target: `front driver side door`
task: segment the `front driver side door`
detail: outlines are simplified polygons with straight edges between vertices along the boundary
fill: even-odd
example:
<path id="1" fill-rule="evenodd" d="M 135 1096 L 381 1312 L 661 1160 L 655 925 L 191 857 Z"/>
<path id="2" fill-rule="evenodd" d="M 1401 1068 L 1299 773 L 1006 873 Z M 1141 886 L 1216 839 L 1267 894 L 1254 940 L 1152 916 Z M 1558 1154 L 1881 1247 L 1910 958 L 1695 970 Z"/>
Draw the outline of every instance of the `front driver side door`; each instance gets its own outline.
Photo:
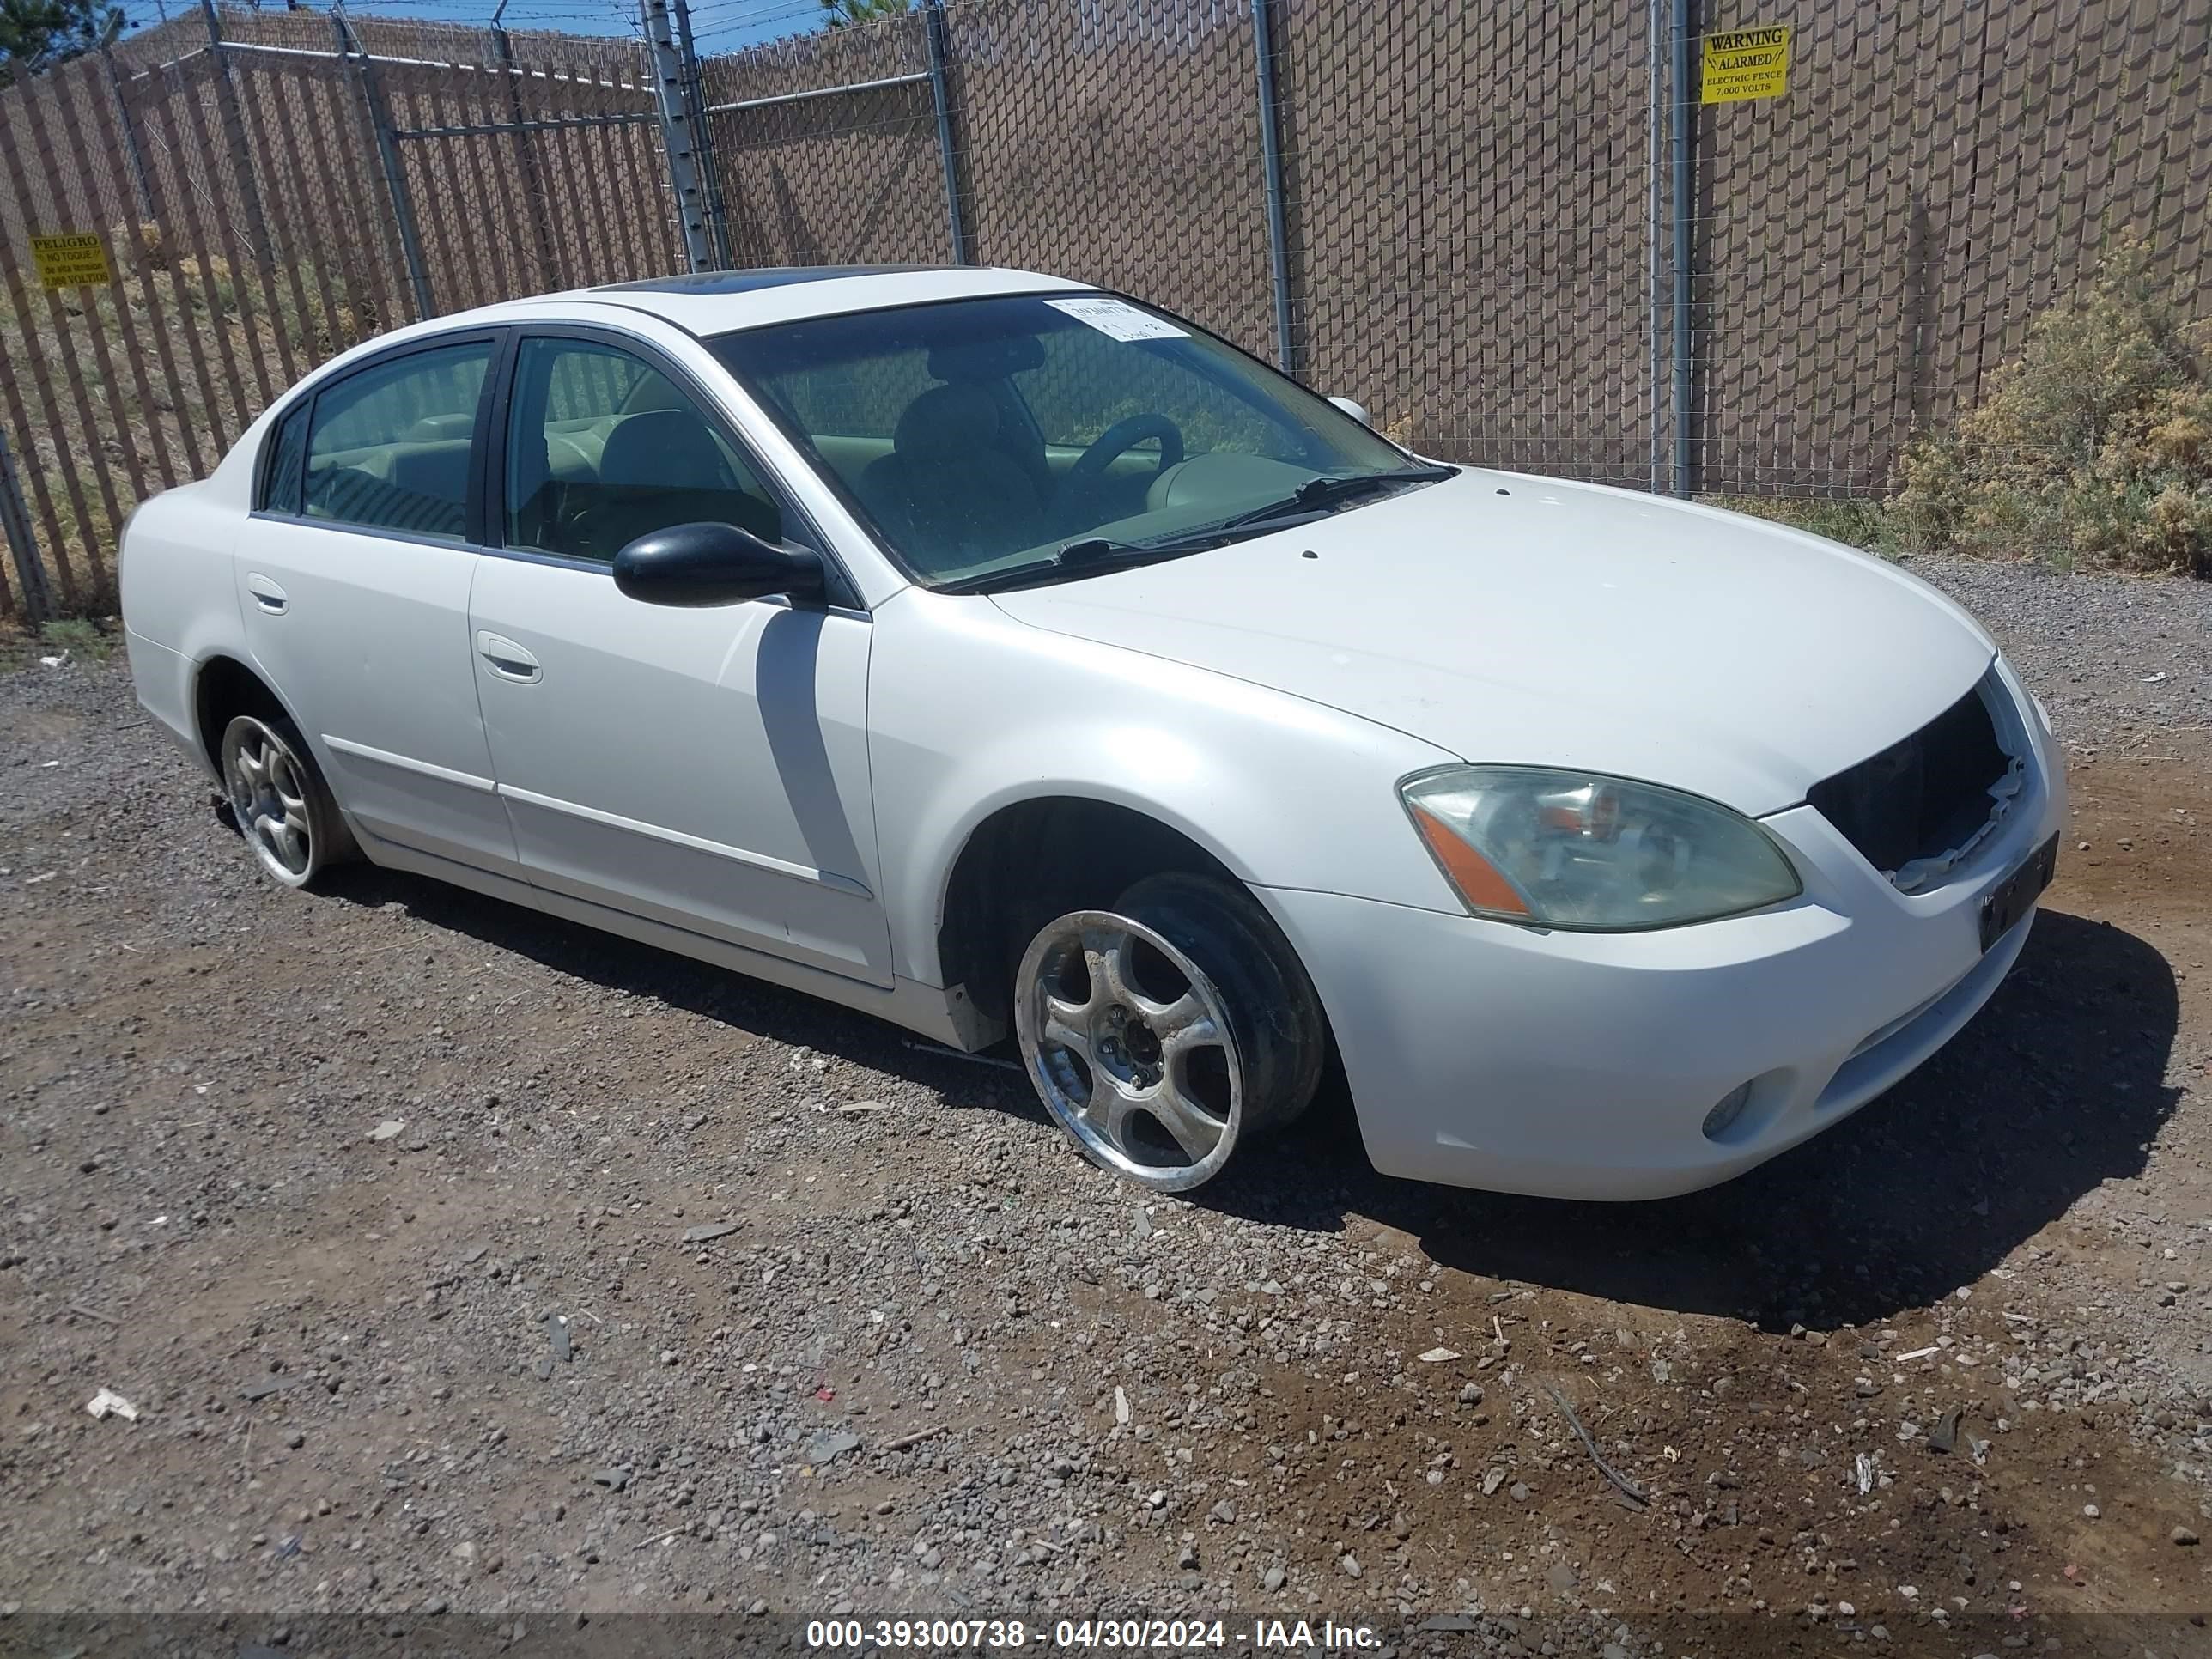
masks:
<path id="1" fill-rule="evenodd" d="M 872 623 L 861 615 L 766 600 L 696 611 L 641 604 L 617 592 L 610 570 L 615 552 L 635 538 L 679 522 L 726 520 L 778 540 L 785 513 L 753 460 L 678 367 L 638 343 L 576 331 L 524 334 L 514 354 L 494 510 L 506 549 L 482 559 L 470 605 L 477 684 L 496 779 L 527 880 L 549 889 L 884 987 L 891 984 L 887 921 L 878 902 L 865 719 Z"/>

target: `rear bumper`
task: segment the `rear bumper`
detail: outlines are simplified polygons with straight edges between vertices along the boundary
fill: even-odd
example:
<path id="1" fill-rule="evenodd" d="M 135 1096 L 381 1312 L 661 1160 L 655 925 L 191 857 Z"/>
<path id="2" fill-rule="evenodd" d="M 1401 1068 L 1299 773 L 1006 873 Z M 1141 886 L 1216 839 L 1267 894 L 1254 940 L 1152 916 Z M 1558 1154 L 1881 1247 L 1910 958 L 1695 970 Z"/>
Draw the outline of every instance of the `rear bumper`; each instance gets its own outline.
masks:
<path id="1" fill-rule="evenodd" d="M 1765 821 L 1790 849 L 1808 890 L 1787 907 L 1711 924 L 1641 934 L 1546 933 L 1501 923 L 1310 891 L 1261 890 L 1314 978 L 1341 1051 L 1369 1158 L 1385 1174 L 1492 1190 L 1603 1200 L 1664 1197 L 1724 1182 L 1818 1133 L 1897 1083 L 1956 1035 L 1995 992 L 2025 945 L 2032 915 L 1983 951 L 1980 902 L 2063 823 L 2064 785 L 2052 744 L 2035 728 L 2028 787 L 2017 811 L 1942 887 L 1907 896 L 1881 878 L 1815 811 L 1799 806 Z M 1733 1124 L 1709 1139 L 1703 1126 L 1717 1103 L 1748 1083 L 1750 1099 Z"/>

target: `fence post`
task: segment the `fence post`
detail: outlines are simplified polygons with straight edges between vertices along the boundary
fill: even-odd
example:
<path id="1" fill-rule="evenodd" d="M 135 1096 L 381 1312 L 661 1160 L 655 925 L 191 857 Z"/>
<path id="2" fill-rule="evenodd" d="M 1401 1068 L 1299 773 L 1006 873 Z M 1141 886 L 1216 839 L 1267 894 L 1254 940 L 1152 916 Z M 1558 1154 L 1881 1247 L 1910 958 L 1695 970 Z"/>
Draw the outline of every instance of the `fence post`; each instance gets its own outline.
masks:
<path id="1" fill-rule="evenodd" d="M 1685 499 L 1693 494 L 1695 455 L 1692 422 L 1694 398 L 1693 231 L 1695 214 L 1696 170 L 1694 144 L 1698 106 L 1692 100 L 1691 48 L 1695 22 L 1695 0 L 1672 0 L 1671 37 L 1672 386 L 1673 459 L 1671 494 Z"/>
<path id="2" fill-rule="evenodd" d="M 692 121 L 684 86 L 683 66 L 672 26 L 669 0 L 641 0 L 645 42 L 658 100 L 666 158 L 689 267 L 693 271 L 712 270 L 714 264 Z"/>
<path id="3" fill-rule="evenodd" d="M 420 319 L 428 319 L 437 313 L 404 168 L 372 57 L 361 46 L 341 7 L 334 6 L 331 14 L 341 57 L 354 69 L 371 122 L 401 244 L 402 254 Z"/>
<path id="4" fill-rule="evenodd" d="M 1291 373 L 1293 363 L 1292 319 L 1274 45 L 1269 0 L 1250 0 L 1258 84 L 1262 155 L 1278 360 L 1285 374 Z"/>
<path id="5" fill-rule="evenodd" d="M 1666 86 L 1668 0 L 1647 0 L 1647 333 L 1650 410 L 1649 460 L 1650 492 L 1657 495 L 1668 489 L 1666 429 L 1669 400 L 1666 351 L 1668 339 L 1664 164 L 1667 124 Z"/>
<path id="6" fill-rule="evenodd" d="M 970 255 L 959 197 L 957 160 L 949 97 L 947 67 L 949 57 L 947 33 L 941 0 L 925 0 L 924 18 L 930 81 L 946 204 L 948 231 L 953 264 L 970 264 Z"/>
<path id="7" fill-rule="evenodd" d="M 54 599 L 33 532 L 30 518 L 21 489 L 12 454 L 4 429 L 0 429 L 0 529 L 3 529 L 18 577 L 27 618 L 36 624 L 53 618 L 58 614 Z"/>
<path id="8" fill-rule="evenodd" d="M 672 0 L 672 11 L 683 69 L 683 85 L 694 139 L 697 165 L 702 173 L 708 229 L 717 269 L 730 269 L 732 260 L 720 174 L 707 108 L 701 67 L 696 53 L 688 0 Z"/>
<path id="9" fill-rule="evenodd" d="M 221 118 L 233 157 L 246 222 L 247 240 L 264 260 L 274 260 L 275 252 L 253 172 L 243 119 L 215 0 L 200 0 L 215 72 Z"/>

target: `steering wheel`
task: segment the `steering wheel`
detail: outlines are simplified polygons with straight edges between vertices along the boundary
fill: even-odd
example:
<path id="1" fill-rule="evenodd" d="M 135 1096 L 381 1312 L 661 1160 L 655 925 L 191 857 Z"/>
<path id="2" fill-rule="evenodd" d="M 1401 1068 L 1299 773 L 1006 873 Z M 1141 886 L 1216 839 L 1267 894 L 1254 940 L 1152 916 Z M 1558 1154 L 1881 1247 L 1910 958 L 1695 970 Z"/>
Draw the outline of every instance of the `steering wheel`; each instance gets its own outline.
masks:
<path id="1" fill-rule="evenodd" d="M 1160 472 L 1180 463 L 1184 458 L 1184 441 L 1179 428 L 1164 415 L 1149 413 L 1133 416 L 1114 423 L 1095 440 L 1068 469 L 1064 482 L 1079 486 L 1089 486 L 1102 479 L 1109 465 L 1134 446 L 1148 439 L 1156 439 L 1160 446 Z"/>

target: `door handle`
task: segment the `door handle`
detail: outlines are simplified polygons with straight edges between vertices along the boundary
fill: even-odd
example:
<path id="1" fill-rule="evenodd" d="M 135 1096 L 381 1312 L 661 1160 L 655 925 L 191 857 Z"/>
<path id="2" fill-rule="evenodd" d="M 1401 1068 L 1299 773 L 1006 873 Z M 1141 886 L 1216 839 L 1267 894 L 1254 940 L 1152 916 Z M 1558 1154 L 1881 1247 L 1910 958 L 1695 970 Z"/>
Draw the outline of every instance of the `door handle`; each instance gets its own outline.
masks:
<path id="1" fill-rule="evenodd" d="M 536 657 L 525 647 L 505 636 L 481 629 L 477 635 L 477 652 L 497 676 L 520 683 L 536 683 L 542 678 L 542 669 Z"/>
<path id="2" fill-rule="evenodd" d="M 283 614 L 289 608 L 289 599 L 284 589 L 268 577 L 257 573 L 249 573 L 246 579 L 246 586 L 260 609 L 269 614 Z"/>

